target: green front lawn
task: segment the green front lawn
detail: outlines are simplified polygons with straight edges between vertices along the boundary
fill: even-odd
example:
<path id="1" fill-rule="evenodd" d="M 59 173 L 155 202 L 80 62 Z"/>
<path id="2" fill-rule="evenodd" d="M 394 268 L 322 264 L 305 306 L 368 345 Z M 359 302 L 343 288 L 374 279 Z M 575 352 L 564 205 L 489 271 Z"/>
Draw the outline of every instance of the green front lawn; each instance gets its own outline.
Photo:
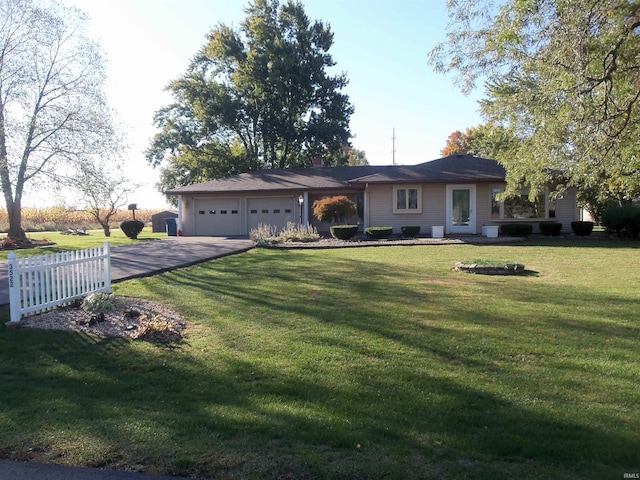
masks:
<path id="1" fill-rule="evenodd" d="M 144 297 L 173 305 L 193 323 L 184 342 L 169 347 L 119 340 L 101 340 L 71 333 L 0 328 L 0 457 L 227 479 L 443 479 L 619 479 L 627 472 L 640 472 L 640 276 L 638 243 L 544 241 L 523 246 L 481 246 L 459 245 L 363 248 L 335 250 L 256 250 L 150 278 L 115 284 L 117 294 Z M 452 272 L 454 262 L 472 258 L 506 258 L 526 265 L 530 276 L 489 277 Z"/>
<path id="2" fill-rule="evenodd" d="M 34 240 L 46 240 L 54 243 L 54 245 L 39 248 L 35 248 L 14 250 L 0 250 L 0 260 L 6 260 L 10 252 L 13 251 L 20 257 L 37 255 L 89 248 L 98 247 L 103 245 L 105 241 L 109 242 L 111 247 L 130 244 L 142 241 L 156 240 L 167 237 L 166 233 L 152 233 L 151 227 L 145 227 L 139 235 L 137 240 L 131 240 L 118 228 L 112 228 L 110 237 L 105 237 L 103 230 L 92 230 L 88 231 L 89 235 L 85 236 L 73 235 L 64 235 L 58 232 L 49 232 L 27 233 L 28 238 Z"/>

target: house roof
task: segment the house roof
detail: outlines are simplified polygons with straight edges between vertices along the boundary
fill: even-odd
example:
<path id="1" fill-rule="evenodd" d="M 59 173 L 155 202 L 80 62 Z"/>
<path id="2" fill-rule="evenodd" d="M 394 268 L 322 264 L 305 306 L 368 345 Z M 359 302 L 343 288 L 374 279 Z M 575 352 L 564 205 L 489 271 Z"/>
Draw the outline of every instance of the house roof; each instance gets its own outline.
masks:
<path id="1" fill-rule="evenodd" d="M 459 183 L 501 181 L 505 181 L 505 169 L 496 161 L 468 155 L 454 155 L 416 165 L 404 166 L 372 166 L 276 169 L 262 170 L 240 174 L 229 178 L 219 179 L 169 190 L 164 193 L 174 195 L 207 193 L 309 190 L 338 190 L 363 186 L 368 183 Z"/>
<path id="2" fill-rule="evenodd" d="M 389 167 L 379 166 L 368 166 L 346 167 L 302 168 L 260 170 L 241 174 L 235 176 L 177 188 L 164 192 L 169 194 L 228 192 L 249 192 L 283 190 L 305 190 L 309 189 L 320 190 L 343 189 L 349 187 L 349 180 L 360 177 L 380 172 Z"/>
<path id="3" fill-rule="evenodd" d="M 500 182 L 505 180 L 506 174 L 504 167 L 494 160 L 469 155 L 457 154 L 415 165 L 409 166 L 401 166 L 351 180 L 350 184 L 369 183 L 405 183 L 409 182 L 422 183 L 443 183 Z"/>

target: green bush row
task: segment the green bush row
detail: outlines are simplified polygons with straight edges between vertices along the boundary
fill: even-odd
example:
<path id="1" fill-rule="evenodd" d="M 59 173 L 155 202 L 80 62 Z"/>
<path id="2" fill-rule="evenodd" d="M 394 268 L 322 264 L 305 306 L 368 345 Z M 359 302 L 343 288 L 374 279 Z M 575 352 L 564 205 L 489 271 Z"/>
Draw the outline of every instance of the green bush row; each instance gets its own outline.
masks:
<path id="1" fill-rule="evenodd" d="M 630 205 L 622 207 L 613 207 L 606 209 L 602 216 L 602 224 L 608 234 L 614 233 L 622 237 L 631 238 L 637 238 L 640 233 L 640 207 Z"/>
<path id="2" fill-rule="evenodd" d="M 335 238 L 339 240 L 348 240 L 354 237 L 358 230 L 358 225 L 336 225 L 330 227 L 331 235 Z"/>
<path id="3" fill-rule="evenodd" d="M 339 225 L 330 227 L 331 234 L 334 238 L 342 240 L 348 240 L 354 237 L 357 232 L 357 225 Z M 371 239 L 388 239 L 393 233 L 393 227 L 387 226 L 377 226 L 375 227 L 369 227 L 365 229 L 365 237 Z M 401 226 L 401 233 L 403 238 L 414 238 L 419 235 L 421 227 L 419 226 Z"/>
<path id="4" fill-rule="evenodd" d="M 533 230 L 533 226 L 530 224 L 508 223 L 510 224 L 504 224 L 500 226 L 500 232 L 502 235 L 514 237 L 527 237 L 531 234 Z"/>
<path id="5" fill-rule="evenodd" d="M 391 235 L 393 231 L 392 227 L 383 226 L 379 227 L 369 227 L 365 229 L 365 234 L 366 238 L 373 239 L 388 239 Z"/>
<path id="6" fill-rule="evenodd" d="M 540 233 L 545 236 L 556 236 L 560 235 L 562 228 L 562 224 L 559 222 L 550 221 L 548 222 L 541 222 L 539 225 Z"/>
<path id="7" fill-rule="evenodd" d="M 577 236 L 586 236 L 590 235 L 593 230 L 594 222 L 588 221 L 571 221 L 571 226 L 573 233 Z"/>

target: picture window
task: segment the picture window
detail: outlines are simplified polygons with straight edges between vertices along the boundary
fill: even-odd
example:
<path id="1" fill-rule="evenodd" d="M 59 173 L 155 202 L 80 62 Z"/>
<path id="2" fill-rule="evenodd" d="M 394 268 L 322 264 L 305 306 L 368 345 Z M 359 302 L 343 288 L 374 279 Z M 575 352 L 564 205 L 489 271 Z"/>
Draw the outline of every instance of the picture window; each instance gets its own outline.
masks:
<path id="1" fill-rule="evenodd" d="M 503 188 L 491 188 L 491 217 L 494 219 L 536 219 L 555 218 L 555 201 L 549 199 L 548 193 L 538 195 L 533 201 L 529 199 L 529 189 L 522 189 L 518 195 L 499 200 L 497 196 L 503 193 Z"/>
<path id="2" fill-rule="evenodd" d="M 401 187 L 394 187 L 393 191 L 394 193 L 394 213 L 422 213 L 422 194 L 420 186 L 403 186 Z"/>

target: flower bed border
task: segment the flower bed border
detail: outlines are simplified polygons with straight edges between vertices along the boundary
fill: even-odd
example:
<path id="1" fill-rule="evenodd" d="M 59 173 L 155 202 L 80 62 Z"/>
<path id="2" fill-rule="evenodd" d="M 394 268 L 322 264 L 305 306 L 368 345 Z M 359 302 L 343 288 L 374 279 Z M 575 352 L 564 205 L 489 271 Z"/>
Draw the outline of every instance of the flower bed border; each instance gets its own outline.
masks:
<path id="1" fill-rule="evenodd" d="M 459 271 L 467 273 L 487 275 L 520 275 L 525 273 L 525 265 L 518 263 L 511 263 L 503 265 L 488 265 L 466 264 L 459 262 L 454 267 L 454 271 Z"/>

